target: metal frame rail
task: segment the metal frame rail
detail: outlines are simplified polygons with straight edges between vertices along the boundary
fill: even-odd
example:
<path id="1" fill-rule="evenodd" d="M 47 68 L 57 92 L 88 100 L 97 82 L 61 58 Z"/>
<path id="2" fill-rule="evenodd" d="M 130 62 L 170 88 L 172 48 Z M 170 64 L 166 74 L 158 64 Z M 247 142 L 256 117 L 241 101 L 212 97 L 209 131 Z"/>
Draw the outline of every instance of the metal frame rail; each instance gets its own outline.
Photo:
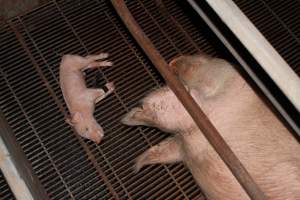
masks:
<path id="1" fill-rule="evenodd" d="M 238 181 L 245 190 L 250 197 L 255 200 L 261 200 L 266 199 L 264 194 L 257 185 L 244 167 L 229 147 L 213 125 L 206 116 L 201 109 L 190 95 L 185 88 L 172 71 L 170 71 L 168 65 L 154 46 L 150 40 L 145 34 L 134 19 L 123 0 L 111 0 L 117 12 L 133 36 L 162 75 L 170 87 L 194 120 L 207 139 L 217 152 L 225 163 L 229 168 Z"/>

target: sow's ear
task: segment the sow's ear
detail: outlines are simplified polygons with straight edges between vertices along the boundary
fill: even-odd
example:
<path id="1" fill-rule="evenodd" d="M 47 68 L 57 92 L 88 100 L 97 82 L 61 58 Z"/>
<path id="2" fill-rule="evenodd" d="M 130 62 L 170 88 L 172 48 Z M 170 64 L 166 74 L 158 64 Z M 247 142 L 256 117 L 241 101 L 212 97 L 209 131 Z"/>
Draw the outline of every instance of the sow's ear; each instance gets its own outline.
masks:
<path id="1" fill-rule="evenodd" d="M 154 124 L 155 117 L 154 113 L 149 109 L 145 108 L 135 107 L 121 119 L 121 123 L 131 126 L 140 125 L 150 126 Z"/>

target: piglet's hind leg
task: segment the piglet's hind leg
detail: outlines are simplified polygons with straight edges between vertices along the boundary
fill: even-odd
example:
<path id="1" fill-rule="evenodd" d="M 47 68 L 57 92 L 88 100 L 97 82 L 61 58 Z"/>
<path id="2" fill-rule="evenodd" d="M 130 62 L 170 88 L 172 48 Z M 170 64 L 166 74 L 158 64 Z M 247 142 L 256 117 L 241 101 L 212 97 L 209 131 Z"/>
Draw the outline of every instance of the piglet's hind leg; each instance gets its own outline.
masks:
<path id="1" fill-rule="evenodd" d="M 87 60 L 88 65 L 82 69 L 84 70 L 89 68 L 104 67 L 108 66 L 112 66 L 114 64 L 110 61 L 105 60 L 102 59 L 108 58 L 107 57 L 110 55 L 107 53 L 101 53 L 97 55 L 89 55 L 84 58 Z M 100 61 L 102 60 L 103 60 L 104 61 Z"/>
<path id="2" fill-rule="evenodd" d="M 102 89 L 89 89 L 92 91 L 93 95 L 93 97 L 95 104 L 99 102 L 114 91 L 115 88 L 113 82 L 110 82 L 105 85 L 106 88 L 104 89 L 100 88 Z"/>
<path id="3" fill-rule="evenodd" d="M 90 63 L 89 62 L 88 67 L 87 65 L 84 69 L 83 67 L 83 70 L 90 68 L 103 67 L 111 66 L 114 64 L 110 61 L 94 61 Z"/>
<path id="4" fill-rule="evenodd" d="M 137 158 L 135 162 L 135 171 L 138 172 L 143 166 L 153 164 L 157 164 L 159 163 L 163 164 L 178 162 L 182 160 L 182 158 L 179 144 L 176 142 L 175 138 L 170 137 L 158 144 L 152 147 L 146 151 Z"/>
<path id="5" fill-rule="evenodd" d="M 104 59 L 108 57 L 110 55 L 107 53 L 99 53 L 101 54 L 93 55 L 89 55 L 84 58 L 86 58 L 90 60 L 90 61 L 94 61 Z"/>

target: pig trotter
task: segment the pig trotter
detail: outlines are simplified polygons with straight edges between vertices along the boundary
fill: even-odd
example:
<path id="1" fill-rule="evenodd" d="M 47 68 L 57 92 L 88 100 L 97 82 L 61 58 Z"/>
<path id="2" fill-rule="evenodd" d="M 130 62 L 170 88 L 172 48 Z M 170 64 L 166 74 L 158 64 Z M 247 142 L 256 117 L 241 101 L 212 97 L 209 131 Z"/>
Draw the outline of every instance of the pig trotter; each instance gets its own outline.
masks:
<path id="1" fill-rule="evenodd" d="M 101 61 L 99 61 L 106 58 L 110 55 L 107 53 L 101 53 L 97 55 L 91 55 L 84 57 L 87 59 L 88 65 L 84 68 L 82 69 L 84 70 L 89 68 L 102 67 L 108 66 L 112 66 L 114 64 L 110 61 L 105 61 L 107 60 Z"/>
<path id="2" fill-rule="evenodd" d="M 107 53 L 101 53 L 97 55 L 89 55 L 84 58 L 86 58 L 92 62 L 93 61 L 104 59 L 108 57 L 110 55 Z"/>
<path id="3" fill-rule="evenodd" d="M 84 68 L 83 69 L 83 70 L 91 68 L 102 67 L 111 66 L 114 64 L 110 61 L 94 61 L 90 63 L 89 64 L 89 65 Z"/>
<path id="4" fill-rule="evenodd" d="M 142 154 L 136 159 L 134 168 L 136 173 L 143 167 L 146 165 L 155 164 L 164 164 L 178 162 L 182 160 L 182 158 L 179 146 L 174 137 L 171 137 L 152 147 Z"/>
<path id="5" fill-rule="evenodd" d="M 114 91 L 115 87 L 113 83 L 114 82 L 110 82 L 105 85 L 106 89 L 91 89 L 94 91 L 95 97 L 94 95 L 95 99 L 95 104 L 99 102 Z"/>
<path id="6" fill-rule="evenodd" d="M 144 125 L 141 120 L 138 120 L 139 117 L 137 116 L 141 115 L 143 110 L 141 108 L 135 107 L 137 108 L 134 108 L 122 118 L 121 123 L 122 123 L 126 125 L 132 126 L 137 125 Z"/>
<path id="7" fill-rule="evenodd" d="M 144 108 L 136 107 L 134 108 L 122 118 L 121 123 L 125 124 L 126 125 L 133 126 L 137 125 L 154 126 L 153 122 L 154 122 L 156 117 L 155 114 L 156 113 L 151 112 L 151 110 L 147 108 Z"/>

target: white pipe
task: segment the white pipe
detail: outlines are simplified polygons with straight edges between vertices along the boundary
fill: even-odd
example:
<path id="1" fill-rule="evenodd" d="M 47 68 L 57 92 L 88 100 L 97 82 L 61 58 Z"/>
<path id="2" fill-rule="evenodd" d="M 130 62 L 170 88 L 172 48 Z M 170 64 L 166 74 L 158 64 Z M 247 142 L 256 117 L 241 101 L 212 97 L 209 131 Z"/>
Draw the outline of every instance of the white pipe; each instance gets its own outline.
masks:
<path id="1" fill-rule="evenodd" d="M 228 49 L 241 65 L 250 76 L 255 82 L 267 97 L 281 114 L 295 131 L 300 137 L 300 130 L 296 123 L 294 121 L 283 108 L 279 103 L 273 96 L 271 92 L 265 86 L 252 70 L 250 66 L 246 63 L 234 48 L 222 34 L 219 30 L 212 22 L 199 6 L 196 4 L 194 0 L 187 0 L 190 4 L 201 17 L 208 25 Z"/>
<path id="2" fill-rule="evenodd" d="M 34 199 L 24 181 L 22 177 L 21 177 L 14 164 L 10 154 L 8 150 L 1 137 L 0 138 L 0 167 L 11 189 L 15 196 L 18 200 L 34 200 Z"/>
<path id="3" fill-rule="evenodd" d="M 281 56 L 278 53 L 264 37 L 243 13 L 235 4 L 232 0 L 206 0 L 223 21 L 231 30 L 241 42 L 249 51 L 282 91 L 292 103 L 299 112 L 300 110 L 300 79 Z"/>

